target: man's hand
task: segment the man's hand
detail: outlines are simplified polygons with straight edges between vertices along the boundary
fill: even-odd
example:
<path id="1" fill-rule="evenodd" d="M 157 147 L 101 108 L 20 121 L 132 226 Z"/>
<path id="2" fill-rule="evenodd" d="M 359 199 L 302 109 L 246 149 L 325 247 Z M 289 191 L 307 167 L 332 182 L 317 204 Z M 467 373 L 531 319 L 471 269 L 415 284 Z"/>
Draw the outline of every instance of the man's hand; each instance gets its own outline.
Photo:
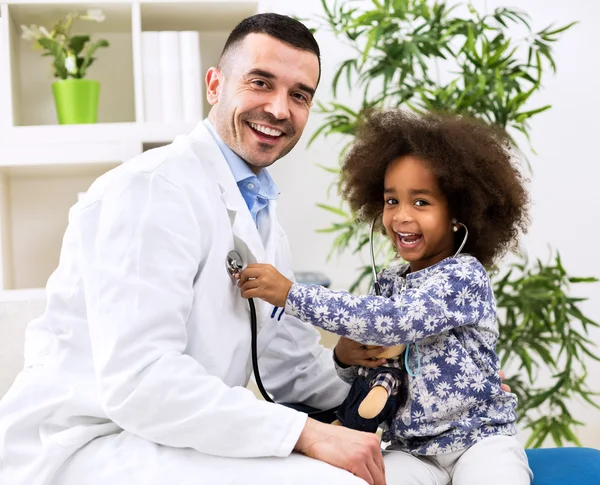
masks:
<path id="1" fill-rule="evenodd" d="M 342 364 L 348 366 L 353 365 L 357 365 L 369 368 L 373 368 L 378 367 L 385 363 L 387 359 L 381 359 L 375 358 L 385 350 L 385 347 L 377 346 L 365 346 L 348 338 L 340 337 L 334 350 L 337 360 Z"/>
<path id="2" fill-rule="evenodd" d="M 379 439 L 376 434 L 357 431 L 340 426 L 325 424 L 312 419 L 308 418 L 304 429 L 296 445 L 295 450 L 308 456 L 317 459 L 346 470 L 364 480 L 370 485 L 385 485 L 385 469 Z"/>
<path id="3" fill-rule="evenodd" d="M 247 299 L 252 298 L 259 298 L 279 307 L 285 307 L 287 296 L 292 286 L 293 282 L 284 276 L 271 265 L 267 264 L 250 264 L 240 274 L 238 285 L 241 289 L 242 297 Z"/>

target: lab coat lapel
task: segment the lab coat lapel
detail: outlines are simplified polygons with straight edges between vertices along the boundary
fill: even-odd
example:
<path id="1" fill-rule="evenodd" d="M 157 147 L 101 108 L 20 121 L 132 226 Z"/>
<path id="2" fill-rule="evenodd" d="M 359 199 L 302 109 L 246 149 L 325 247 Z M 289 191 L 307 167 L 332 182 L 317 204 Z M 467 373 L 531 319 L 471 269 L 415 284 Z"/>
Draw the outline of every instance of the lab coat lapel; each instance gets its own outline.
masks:
<path id="1" fill-rule="evenodd" d="M 245 264 L 260 263 L 272 263 L 273 257 L 269 258 L 251 214 L 239 190 L 229 166 L 217 144 L 208 130 L 203 123 L 199 123 L 191 135 L 195 139 L 200 142 L 198 157 L 204 161 L 209 162 L 214 171 L 221 194 L 221 198 L 227 210 L 232 231 L 235 250 L 239 253 Z M 261 300 L 256 299 L 255 303 L 257 314 L 257 327 L 259 331 L 265 323 L 271 305 Z M 269 241 L 273 233 L 273 226 L 269 235 Z M 274 243 L 271 250 L 274 251 Z"/>

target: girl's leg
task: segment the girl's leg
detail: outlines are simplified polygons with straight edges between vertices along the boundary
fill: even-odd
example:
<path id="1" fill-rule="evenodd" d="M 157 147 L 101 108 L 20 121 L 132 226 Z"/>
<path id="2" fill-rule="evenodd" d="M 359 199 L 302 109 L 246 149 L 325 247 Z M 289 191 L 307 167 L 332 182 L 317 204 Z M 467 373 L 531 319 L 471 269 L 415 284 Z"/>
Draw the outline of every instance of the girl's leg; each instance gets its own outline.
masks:
<path id="1" fill-rule="evenodd" d="M 450 476 L 433 460 L 427 457 L 417 457 L 401 451 L 386 451 L 384 453 L 384 458 L 386 473 L 386 481 L 387 485 L 450 485 Z"/>
<path id="2" fill-rule="evenodd" d="M 528 460 L 523 447 L 514 437 L 504 436 L 493 436 L 482 440 L 464 452 L 456 462 L 451 472 L 453 485 L 530 485 L 532 480 L 532 473 L 528 464 Z"/>

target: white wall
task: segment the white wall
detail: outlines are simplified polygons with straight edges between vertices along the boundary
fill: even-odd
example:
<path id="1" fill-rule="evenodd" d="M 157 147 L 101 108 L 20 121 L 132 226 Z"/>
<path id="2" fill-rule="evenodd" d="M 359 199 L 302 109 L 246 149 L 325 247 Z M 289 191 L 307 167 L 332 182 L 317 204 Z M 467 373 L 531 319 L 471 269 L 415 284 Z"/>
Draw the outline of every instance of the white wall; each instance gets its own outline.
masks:
<path id="1" fill-rule="evenodd" d="M 533 202 L 532 214 L 533 224 L 523 243 L 529 257 L 547 259 L 550 247 L 560 250 L 565 267 L 573 275 L 600 277 L 600 258 L 595 254 L 600 236 L 600 190 L 598 186 L 600 167 L 597 145 L 600 129 L 600 59 L 597 34 L 600 29 L 600 3 L 583 0 L 518 0 L 518 8 L 531 14 L 534 29 L 540 29 L 552 23 L 564 24 L 577 19 L 580 23 L 560 39 L 555 48 L 555 59 L 558 67 L 556 76 L 546 76 L 543 91 L 532 102 L 537 106 L 552 104 L 554 108 L 531 121 L 533 143 L 538 155 L 530 155 L 533 170 L 531 190 Z M 335 203 L 336 197 L 326 198 L 326 192 L 332 177 L 314 164 L 335 165 L 340 145 L 334 140 L 320 140 L 309 149 L 305 148 L 309 137 L 320 124 L 320 116 L 312 114 L 303 138 L 293 152 L 273 166 L 271 172 L 282 192 L 279 207 L 280 218 L 290 238 L 296 269 L 320 269 L 332 279 L 334 288 L 345 288 L 355 276 L 355 268 L 363 263 L 357 257 L 349 254 L 327 261 L 332 236 L 315 233 L 316 229 L 328 226 L 336 218 L 314 205 L 319 202 Z M 323 75 L 317 98 L 323 102 L 332 99 L 330 86 L 335 67 L 351 52 L 329 33 L 319 33 L 317 37 L 322 50 Z M 574 417 L 586 423 L 577 433 L 583 444 L 600 448 L 600 411 L 579 403 L 573 403 Z M 321 13 L 320 0 L 272 2 L 277 11 L 305 18 Z M 578 295 L 591 298 L 581 307 L 588 316 L 600 322 L 600 283 L 576 289 Z M 589 385 L 600 391 L 600 363 L 588 360 Z M 516 5 L 498 0 L 480 0 L 472 2 L 481 9 Z M 600 350 L 600 331 L 594 331 L 592 337 Z"/>

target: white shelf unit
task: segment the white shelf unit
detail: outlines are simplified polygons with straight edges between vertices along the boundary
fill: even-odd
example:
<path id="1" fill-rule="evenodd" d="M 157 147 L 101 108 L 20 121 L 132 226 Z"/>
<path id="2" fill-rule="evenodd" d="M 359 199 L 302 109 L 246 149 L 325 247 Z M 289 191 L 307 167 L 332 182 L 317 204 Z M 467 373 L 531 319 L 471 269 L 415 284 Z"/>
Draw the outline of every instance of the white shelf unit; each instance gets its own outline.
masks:
<path id="1" fill-rule="evenodd" d="M 77 193 L 86 191 L 93 180 L 110 169 L 153 146 L 170 142 L 176 135 L 190 132 L 195 123 L 144 123 L 141 41 L 142 31 L 195 30 L 199 32 L 202 74 L 217 61 L 227 36 L 234 26 L 244 18 L 266 9 L 266 2 L 243 0 L 185 0 L 176 2 L 149 0 L 56 1 L 40 0 L 0 0 L 0 300 L 29 298 L 42 296 L 47 279 L 56 267 L 69 209 L 77 200 Z M 111 46 L 97 51 L 97 59 L 88 72 L 87 78 L 98 80 L 101 84 L 98 123 L 91 125 L 57 125 L 51 86 L 53 81 L 49 58 L 41 57 L 39 51 L 33 50 L 30 42 L 21 39 L 21 23 L 49 26 L 70 11 L 82 11 L 101 8 L 107 19 L 101 23 L 79 21 L 75 25 L 75 32 L 92 34 L 92 39 L 107 38 Z M 204 102 L 204 115 L 210 109 Z M 204 93 L 204 85 L 197 87 Z"/>

